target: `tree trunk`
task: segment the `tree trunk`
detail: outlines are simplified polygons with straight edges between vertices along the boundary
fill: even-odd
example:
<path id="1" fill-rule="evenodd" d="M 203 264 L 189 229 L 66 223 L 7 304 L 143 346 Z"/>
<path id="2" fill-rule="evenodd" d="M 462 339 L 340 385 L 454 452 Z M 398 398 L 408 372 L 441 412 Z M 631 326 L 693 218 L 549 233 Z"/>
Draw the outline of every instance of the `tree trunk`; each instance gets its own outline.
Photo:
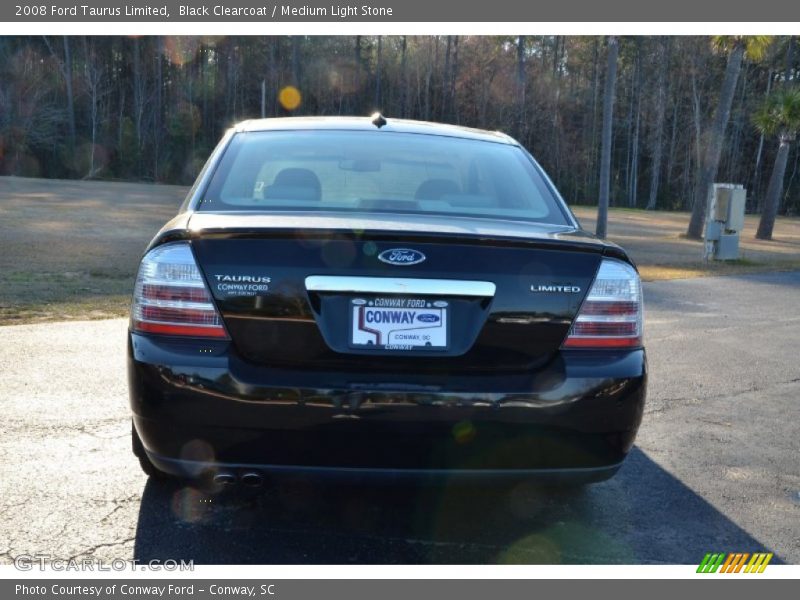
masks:
<path id="1" fill-rule="evenodd" d="M 278 83 L 278 66 L 277 51 L 278 39 L 274 36 L 270 38 L 269 53 L 269 70 L 270 92 L 270 116 L 276 116 L 278 111 L 277 99 L 278 95 L 277 91 L 279 86 Z"/>
<path id="2" fill-rule="evenodd" d="M 67 97 L 68 125 L 69 129 L 69 141 L 70 149 L 74 151 L 76 139 L 76 129 L 74 103 L 74 97 L 72 76 L 73 74 L 71 49 L 68 36 L 63 36 L 64 56 L 64 73 Z"/>
<path id="3" fill-rule="evenodd" d="M 85 178 L 90 179 L 94 177 L 95 173 L 95 149 L 97 137 L 99 114 L 99 101 L 101 80 L 102 78 L 101 66 L 96 55 L 94 44 L 93 43 L 90 51 L 87 37 L 83 36 L 84 72 L 85 83 L 89 91 L 90 101 L 91 129 L 90 133 L 91 141 L 89 152 L 89 168 Z"/>
<path id="4" fill-rule="evenodd" d="M 694 154 L 693 152 L 695 174 L 694 179 L 695 186 L 700 185 L 701 174 L 703 161 L 703 140 L 701 104 L 696 82 L 696 71 L 694 67 L 691 74 L 692 92 L 693 124 L 694 124 Z M 685 187 L 685 192 L 682 196 L 683 200 L 681 207 L 683 210 L 692 208 L 690 200 L 694 198 L 696 192 L 696 188 L 692 188 L 690 193 Z M 683 171 L 689 172 L 688 163 L 687 168 Z"/>
<path id="5" fill-rule="evenodd" d="M 450 122 L 458 123 L 457 105 L 456 82 L 458 76 L 459 60 L 459 36 L 455 35 L 453 42 L 453 54 L 451 64 L 449 84 L 450 88 L 448 93 Z"/>
<path id="6" fill-rule="evenodd" d="M 491 95 L 492 86 L 497 74 L 497 69 L 494 68 L 494 60 L 491 60 L 488 65 L 486 75 L 482 79 L 482 86 L 480 100 L 480 104 L 478 112 L 479 116 L 479 126 L 485 129 L 488 125 L 488 108 Z"/>
<path id="7" fill-rule="evenodd" d="M 525 106 L 526 102 L 525 67 L 525 48 L 526 40 L 525 36 L 519 36 L 517 46 L 517 71 L 516 75 L 517 97 L 517 115 L 515 131 L 515 138 L 522 143 L 522 138 L 524 137 L 525 125 Z"/>
<path id="8" fill-rule="evenodd" d="M 125 103 L 125 88 L 121 85 L 119 92 L 119 100 L 117 120 L 117 149 L 121 149 L 123 142 Z"/>
<path id="9" fill-rule="evenodd" d="M 424 116 L 424 120 L 431 120 L 432 100 L 431 96 L 432 92 L 432 82 L 433 72 L 438 62 L 438 39 L 431 37 L 429 39 L 429 59 L 426 72 L 425 81 Z"/>
<path id="10" fill-rule="evenodd" d="M 783 190 L 783 183 L 789 154 L 790 144 L 788 138 L 782 137 L 773 168 L 768 187 L 763 210 L 756 235 L 756 239 L 768 240 L 772 239 L 772 234 Z"/>
<path id="11" fill-rule="evenodd" d="M 450 73 L 452 39 L 453 37 L 448 35 L 446 39 L 446 48 L 444 64 L 441 83 L 441 90 L 439 118 L 443 122 L 446 118 L 448 104 Z"/>
<path id="12" fill-rule="evenodd" d="M 785 185 L 784 199 L 790 197 L 793 184 L 795 180 L 798 170 L 798 166 L 800 166 L 800 152 L 795 151 L 795 156 L 791 175 L 789 176 L 788 180 Z M 790 154 L 790 160 L 791 158 L 791 152 Z M 780 205 L 779 207 L 779 213 L 780 211 Z"/>
<path id="13" fill-rule="evenodd" d="M 292 85 L 300 90 L 300 40 L 299 36 L 292 36 L 291 49 L 292 52 L 291 57 L 291 69 Z"/>
<path id="14" fill-rule="evenodd" d="M 652 210 L 656 209 L 660 178 L 663 150 L 663 138 L 666 103 L 666 84 L 669 60 L 669 38 L 665 38 L 659 49 L 660 64 L 659 65 L 656 103 L 655 130 L 653 138 L 653 149 L 650 188 L 646 210 Z"/>
<path id="15" fill-rule="evenodd" d="M 625 84 L 619 85 L 622 92 L 628 91 L 627 104 L 628 110 L 624 121 L 625 125 L 624 129 L 628 133 L 625 137 L 625 145 L 626 154 L 624 162 L 624 194 L 629 200 L 631 177 L 631 155 L 633 124 L 634 107 L 635 103 L 635 65 L 631 71 L 630 85 L 626 88 Z M 610 206 L 614 206 L 616 198 L 610 199 Z"/>
<path id="16" fill-rule="evenodd" d="M 152 154 L 154 179 L 158 181 L 160 177 L 160 173 L 159 168 L 161 164 L 161 144 L 164 139 L 162 128 L 163 100 L 163 89 L 164 85 L 163 70 L 164 38 L 160 35 L 157 39 L 156 66 L 156 91 L 155 108 L 153 116 L 154 120 L 153 126 L 155 133 L 153 140 L 153 150 Z"/>
<path id="17" fill-rule="evenodd" d="M 593 44 L 593 65 L 592 80 L 591 141 L 589 147 L 589 171 L 593 180 L 591 188 L 587 188 L 587 195 L 590 189 L 593 194 L 594 190 L 594 180 L 597 161 L 597 145 L 598 134 L 597 130 L 598 114 L 599 76 L 600 67 L 599 60 L 599 43 L 596 37 Z"/>
<path id="18" fill-rule="evenodd" d="M 609 36 L 608 43 L 607 69 L 604 87 L 601 160 L 600 169 L 600 191 L 597 222 L 596 227 L 596 235 L 601 238 L 605 238 L 607 233 L 607 221 L 610 191 L 611 150 L 612 140 L 613 111 L 618 51 L 618 42 L 615 36 Z"/>
<path id="19" fill-rule="evenodd" d="M 631 153 L 629 176 L 629 184 L 628 201 L 629 207 L 633 208 L 637 206 L 638 202 L 638 179 L 639 157 L 639 144 L 641 117 L 641 102 L 643 78 L 642 73 L 641 38 L 637 38 L 637 47 L 635 69 L 635 92 L 633 129 L 630 154 Z"/>
<path id="20" fill-rule="evenodd" d="M 687 237 L 694 239 L 702 239 L 706 210 L 706 206 L 718 168 L 727 125 L 729 120 L 732 103 L 741 67 L 745 49 L 742 41 L 734 46 L 729 55 L 723 83 L 718 104 L 716 108 L 712 129 L 710 130 L 698 176 L 690 222 L 687 231 Z"/>
<path id="21" fill-rule="evenodd" d="M 361 53 L 361 36 L 355 36 L 354 47 L 354 75 L 353 108 L 350 114 L 359 115 L 362 113 L 361 106 L 361 70 L 362 66 Z"/>
<path id="22" fill-rule="evenodd" d="M 725 177 L 728 181 L 743 178 L 738 172 L 739 166 L 742 162 L 741 157 L 742 140 L 744 135 L 749 132 L 750 118 L 748 114 L 748 84 L 749 66 L 746 62 L 743 66 L 740 78 L 742 84 L 740 90 L 740 100 L 738 108 L 735 112 L 736 118 L 732 120 L 732 133 L 729 148 L 726 148 L 727 161 L 727 168 L 725 172 Z"/>
<path id="23" fill-rule="evenodd" d="M 402 36 L 402 45 L 400 67 L 401 71 L 400 84 L 401 88 L 400 109 L 400 118 L 409 118 L 408 113 L 408 87 L 407 64 L 407 36 Z"/>
<path id="24" fill-rule="evenodd" d="M 137 176 L 142 176 L 144 171 L 143 164 L 143 150 L 144 144 L 143 135 L 143 120 L 145 108 L 145 77 L 143 70 L 141 56 L 141 38 L 137 37 L 133 39 L 133 99 L 134 125 L 136 140 L 135 172 Z"/>
<path id="25" fill-rule="evenodd" d="M 134 122 L 137 144 L 137 153 L 140 153 L 142 148 L 142 119 L 144 108 L 144 88 L 141 64 L 140 45 L 140 38 L 137 37 L 133 39 L 133 92 L 134 114 Z M 137 169 L 138 167 L 138 156 L 137 158 Z"/>
<path id="26" fill-rule="evenodd" d="M 789 36 L 785 58 L 784 81 L 784 85 L 789 85 L 792 78 L 792 74 L 794 58 L 794 36 Z"/>
<path id="27" fill-rule="evenodd" d="M 762 156 L 765 138 L 763 131 L 759 137 L 759 142 L 757 148 L 752 187 L 751 193 L 753 197 L 758 198 L 760 197 L 760 189 Z M 765 98 L 769 97 L 771 89 L 772 77 L 772 69 L 768 69 L 768 74 Z M 757 200 L 755 204 L 759 204 Z"/>
<path id="28" fill-rule="evenodd" d="M 676 152 L 680 102 L 676 100 L 672 100 L 672 114 L 670 139 L 667 151 L 667 162 L 665 170 L 668 194 L 673 189 L 674 173 L 676 158 Z M 682 89 L 682 82 L 680 76 L 679 77 L 672 96 L 676 96 L 680 94 Z M 669 203 L 671 207 L 675 203 Z"/>
<path id="29" fill-rule="evenodd" d="M 377 42 L 376 70 L 375 91 L 375 109 L 382 112 L 382 91 L 381 87 L 382 57 L 382 38 L 379 34 Z"/>

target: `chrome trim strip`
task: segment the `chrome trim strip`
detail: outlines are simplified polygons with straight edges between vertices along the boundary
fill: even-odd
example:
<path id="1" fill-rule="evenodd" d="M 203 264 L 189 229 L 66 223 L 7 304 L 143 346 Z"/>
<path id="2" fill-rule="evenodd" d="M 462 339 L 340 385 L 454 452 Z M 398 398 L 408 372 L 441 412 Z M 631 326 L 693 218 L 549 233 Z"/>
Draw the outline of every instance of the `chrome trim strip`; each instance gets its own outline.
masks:
<path id="1" fill-rule="evenodd" d="M 424 295 L 451 296 L 494 297 L 496 290 L 496 286 L 493 282 L 443 279 L 426 279 L 383 277 L 335 276 L 308 276 L 305 280 L 306 290 L 316 292 L 336 292 L 359 293 Z"/>
<path id="2" fill-rule="evenodd" d="M 166 308 L 183 309 L 203 311 L 215 311 L 214 304 L 203 302 L 160 300 L 140 298 L 137 303 L 142 306 L 153 306 L 161 308 Z"/>

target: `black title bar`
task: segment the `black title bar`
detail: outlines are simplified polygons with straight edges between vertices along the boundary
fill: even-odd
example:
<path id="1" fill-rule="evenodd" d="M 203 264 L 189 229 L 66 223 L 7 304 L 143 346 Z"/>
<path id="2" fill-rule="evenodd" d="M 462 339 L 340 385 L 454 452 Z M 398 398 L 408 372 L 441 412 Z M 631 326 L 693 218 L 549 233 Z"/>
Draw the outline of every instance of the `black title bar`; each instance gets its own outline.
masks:
<path id="1" fill-rule="evenodd" d="M 316 0 L 267 2 L 255 0 L 222 1 L 160 0 L 119 2 L 88 0 L 50 0 L 35 2 L 13 1 L 0 3 L 0 22 L 305 22 L 744 22 L 800 22 L 800 3 L 783 0 L 761 0 L 755 3 L 749 0 L 672 0 L 668 3 L 643 0 L 571 0 L 548 1 L 493 0 L 486 2 L 475 0 L 357 0 L 352 3 Z"/>

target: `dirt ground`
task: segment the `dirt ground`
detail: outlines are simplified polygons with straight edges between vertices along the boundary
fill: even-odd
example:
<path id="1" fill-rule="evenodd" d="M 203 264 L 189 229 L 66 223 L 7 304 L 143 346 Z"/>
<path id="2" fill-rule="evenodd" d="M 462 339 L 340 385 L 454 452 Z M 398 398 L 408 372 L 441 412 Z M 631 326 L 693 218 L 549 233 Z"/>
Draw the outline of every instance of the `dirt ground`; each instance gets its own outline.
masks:
<path id="1" fill-rule="evenodd" d="M 0 325 L 34 322 L 126 316 L 136 268 L 145 246 L 159 228 L 175 214 L 187 191 L 185 187 L 132 183 L 50 180 L 0 177 Z M 748 215 L 742 241 L 742 260 L 726 265 L 703 263 L 701 243 L 680 238 L 688 222 L 688 214 L 612 209 L 609 220 L 609 238 L 626 248 L 637 262 L 644 278 L 649 280 L 691 277 L 712 274 L 800 268 L 800 219 L 778 219 L 773 242 L 764 242 L 753 239 L 758 217 Z M 574 210 L 584 226 L 593 232 L 596 208 L 578 207 Z"/>
<path id="2" fill-rule="evenodd" d="M 138 262 L 147 243 L 163 224 L 175 214 L 186 192 L 183 187 L 140 184 L 54 180 L 0 177 L 0 325 L 27 322 L 62 320 L 77 318 L 103 318 L 126 315 Z"/>

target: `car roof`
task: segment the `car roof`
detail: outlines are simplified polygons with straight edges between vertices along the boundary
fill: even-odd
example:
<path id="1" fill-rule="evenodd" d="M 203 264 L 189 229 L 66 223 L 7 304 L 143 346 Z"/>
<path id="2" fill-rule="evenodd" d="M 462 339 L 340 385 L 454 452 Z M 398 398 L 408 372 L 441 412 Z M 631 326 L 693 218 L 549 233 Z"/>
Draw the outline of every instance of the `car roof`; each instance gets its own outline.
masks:
<path id="1" fill-rule="evenodd" d="M 375 115 L 368 117 L 290 117 L 257 119 L 242 121 L 232 128 L 237 132 L 314 130 L 395 132 L 432 135 L 487 141 L 512 145 L 518 145 L 514 139 L 503 133 L 446 124 L 384 117 L 386 123 L 379 127 L 373 123 Z"/>

